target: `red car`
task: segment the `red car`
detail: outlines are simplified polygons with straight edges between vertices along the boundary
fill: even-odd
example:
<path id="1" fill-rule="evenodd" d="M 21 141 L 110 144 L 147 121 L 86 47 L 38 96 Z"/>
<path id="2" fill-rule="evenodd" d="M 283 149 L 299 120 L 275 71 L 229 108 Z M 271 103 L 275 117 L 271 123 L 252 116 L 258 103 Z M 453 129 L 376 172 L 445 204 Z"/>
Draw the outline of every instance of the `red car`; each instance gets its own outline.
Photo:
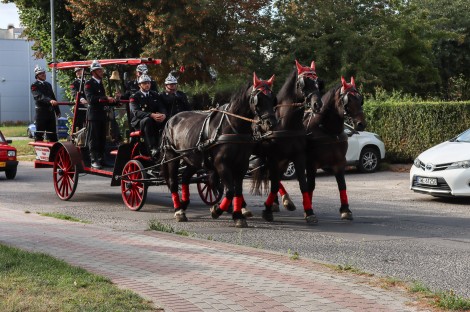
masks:
<path id="1" fill-rule="evenodd" d="M 0 132 L 0 171 L 5 171 L 6 177 L 8 179 L 14 179 L 16 175 L 18 163 L 17 158 L 17 152 L 16 148 L 8 145 L 8 144 L 12 142 L 11 140 L 6 140 L 1 131 Z"/>

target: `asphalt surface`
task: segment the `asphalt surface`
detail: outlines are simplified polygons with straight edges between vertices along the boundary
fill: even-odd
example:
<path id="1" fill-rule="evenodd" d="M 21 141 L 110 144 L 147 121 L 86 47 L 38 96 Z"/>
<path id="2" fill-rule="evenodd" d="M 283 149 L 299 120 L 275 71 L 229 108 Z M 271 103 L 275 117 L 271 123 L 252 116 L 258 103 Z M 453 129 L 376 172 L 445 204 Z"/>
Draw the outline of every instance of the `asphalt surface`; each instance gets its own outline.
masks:
<path id="1" fill-rule="evenodd" d="M 20 163 L 17 178 L 10 182 L 0 173 L 0 207 L 22 211 L 41 212 L 60 212 L 90 221 L 94 224 L 121 231 L 141 231 L 147 229 L 149 220 L 155 220 L 172 226 L 176 231 L 185 230 L 194 237 L 212 241 L 224 242 L 287 254 L 297 253 L 303 258 L 336 265 L 350 266 L 376 275 L 393 277 L 407 281 L 418 281 L 436 291 L 453 291 L 458 295 L 470 298 L 470 225 L 469 199 L 439 199 L 409 191 L 408 172 L 382 172 L 371 174 L 348 173 L 347 178 L 350 204 L 355 218 L 353 222 L 339 221 L 339 197 L 334 176 L 320 175 L 317 182 L 317 189 L 314 194 L 314 208 L 319 219 L 319 224 L 310 226 L 305 223 L 300 205 L 301 200 L 296 181 L 286 182 L 286 187 L 299 208 L 294 212 L 282 211 L 276 214 L 274 223 L 267 223 L 260 218 L 264 198 L 248 195 L 244 196 L 256 216 L 249 221 L 249 229 L 236 229 L 229 215 L 216 220 L 211 219 L 208 208 L 199 200 L 195 187 L 191 187 L 191 205 L 187 212 L 189 223 L 174 222 L 170 194 L 165 187 L 150 187 L 146 204 L 140 212 L 127 211 L 122 202 L 119 187 L 110 187 L 110 179 L 87 175 L 80 177 L 76 194 L 69 202 L 60 201 L 55 195 L 52 180 L 51 169 L 34 169 L 31 163 Z M 250 181 L 246 180 L 245 189 L 249 190 Z"/>

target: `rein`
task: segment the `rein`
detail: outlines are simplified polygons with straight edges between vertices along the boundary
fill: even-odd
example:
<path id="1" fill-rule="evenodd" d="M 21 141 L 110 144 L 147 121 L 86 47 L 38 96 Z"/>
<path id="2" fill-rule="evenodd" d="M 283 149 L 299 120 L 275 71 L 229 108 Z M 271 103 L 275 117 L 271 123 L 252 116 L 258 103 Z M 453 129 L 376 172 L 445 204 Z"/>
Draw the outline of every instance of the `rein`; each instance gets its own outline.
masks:
<path id="1" fill-rule="evenodd" d="M 208 111 L 211 111 L 220 112 L 220 113 L 232 116 L 233 117 L 238 118 L 244 120 L 248 122 L 255 123 L 255 124 L 258 123 L 256 120 L 249 118 L 245 117 L 235 114 L 225 111 L 221 111 L 215 108 L 213 108 Z"/>
<path id="2" fill-rule="evenodd" d="M 294 107 L 300 107 L 305 106 L 305 103 L 303 102 L 299 102 L 295 103 L 283 104 L 279 104 L 275 106 L 274 105 L 274 110 L 275 110 L 279 107 L 291 106 Z"/>

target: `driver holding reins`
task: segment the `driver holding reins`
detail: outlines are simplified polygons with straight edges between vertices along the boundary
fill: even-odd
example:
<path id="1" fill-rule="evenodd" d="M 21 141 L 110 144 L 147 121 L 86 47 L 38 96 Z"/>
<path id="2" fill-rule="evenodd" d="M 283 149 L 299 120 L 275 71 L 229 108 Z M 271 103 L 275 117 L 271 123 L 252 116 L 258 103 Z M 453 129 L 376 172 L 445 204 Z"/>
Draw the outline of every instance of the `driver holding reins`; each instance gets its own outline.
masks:
<path id="1" fill-rule="evenodd" d="M 130 109 L 132 118 L 131 125 L 134 129 L 139 130 L 143 133 L 144 141 L 149 152 L 152 158 L 156 159 L 158 155 L 158 143 L 159 133 L 163 128 L 167 115 L 167 110 L 160 100 L 157 92 L 151 90 L 151 78 L 147 75 L 142 75 L 138 78 L 139 90 L 130 97 Z"/>

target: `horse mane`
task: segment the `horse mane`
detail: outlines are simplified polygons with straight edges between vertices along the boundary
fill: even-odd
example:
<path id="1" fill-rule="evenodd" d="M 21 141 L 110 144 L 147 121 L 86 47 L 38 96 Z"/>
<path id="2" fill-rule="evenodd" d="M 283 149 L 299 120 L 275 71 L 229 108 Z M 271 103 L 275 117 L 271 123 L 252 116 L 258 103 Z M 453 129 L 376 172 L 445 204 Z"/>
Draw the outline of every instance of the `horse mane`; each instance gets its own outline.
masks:
<path id="1" fill-rule="evenodd" d="M 279 91 L 277 95 L 277 103 L 281 103 L 282 100 L 288 100 L 295 101 L 296 96 L 295 89 L 296 91 L 295 85 L 297 81 L 297 71 L 293 70 L 291 74 L 287 77 L 285 82 Z"/>
<path id="2" fill-rule="evenodd" d="M 334 98 L 337 91 L 341 88 L 342 84 L 340 83 L 339 83 L 333 87 L 326 92 L 322 98 L 323 106 L 321 110 L 322 111 L 326 110 L 326 109 L 330 108 L 330 103 L 335 103 L 335 99 Z"/>
<path id="3" fill-rule="evenodd" d="M 248 99 L 246 95 L 247 90 L 253 85 L 251 83 L 247 83 L 246 85 L 241 87 L 238 91 L 233 94 L 230 100 L 230 109 L 228 109 L 232 112 L 239 112 L 247 109 L 246 101 Z"/>

